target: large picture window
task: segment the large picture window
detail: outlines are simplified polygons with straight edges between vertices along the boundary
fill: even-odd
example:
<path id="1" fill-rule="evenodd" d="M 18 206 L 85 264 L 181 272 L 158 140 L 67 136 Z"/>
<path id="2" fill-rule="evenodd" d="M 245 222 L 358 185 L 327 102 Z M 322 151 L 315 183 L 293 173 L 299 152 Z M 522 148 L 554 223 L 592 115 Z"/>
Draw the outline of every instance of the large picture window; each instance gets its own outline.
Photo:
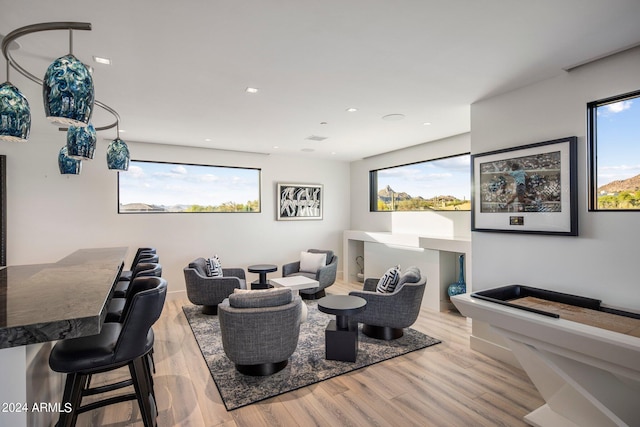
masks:
<path id="1" fill-rule="evenodd" d="M 590 180 L 589 211 L 617 211 L 640 210 L 640 91 L 592 102 L 587 105 L 588 113 L 589 161 L 590 167 Z"/>
<path id="2" fill-rule="evenodd" d="M 370 171 L 370 211 L 469 211 L 471 207 L 470 198 L 470 156 L 468 153 L 454 156 Z"/>
<path id="3" fill-rule="evenodd" d="M 128 171 L 118 173 L 118 213 L 188 213 L 211 212 L 260 212 L 260 169 L 143 161 L 131 161 Z"/>

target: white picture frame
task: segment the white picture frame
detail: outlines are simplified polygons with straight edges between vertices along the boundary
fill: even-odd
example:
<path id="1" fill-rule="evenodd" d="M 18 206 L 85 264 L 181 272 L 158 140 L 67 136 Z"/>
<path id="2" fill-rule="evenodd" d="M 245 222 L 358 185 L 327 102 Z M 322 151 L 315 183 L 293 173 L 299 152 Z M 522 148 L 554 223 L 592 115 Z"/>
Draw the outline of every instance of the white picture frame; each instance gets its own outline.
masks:
<path id="1" fill-rule="evenodd" d="M 323 186 L 319 184 L 277 183 L 277 220 L 281 221 L 300 220 L 322 220 L 323 216 Z"/>

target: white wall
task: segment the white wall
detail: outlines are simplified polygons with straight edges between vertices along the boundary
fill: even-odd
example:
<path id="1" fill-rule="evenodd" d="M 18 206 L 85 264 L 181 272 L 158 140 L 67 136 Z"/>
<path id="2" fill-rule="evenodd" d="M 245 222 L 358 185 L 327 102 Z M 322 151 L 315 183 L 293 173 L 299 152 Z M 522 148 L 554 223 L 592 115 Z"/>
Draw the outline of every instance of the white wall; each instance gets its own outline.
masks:
<path id="1" fill-rule="evenodd" d="M 640 49 L 637 48 L 582 67 L 543 82 L 476 103 L 471 107 L 471 150 L 472 154 L 576 135 L 578 139 L 578 201 L 579 237 L 543 236 L 476 232 L 472 232 L 472 250 L 474 258 L 473 278 L 474 290 L 510 284 L 524 284 L 601 299 L 606 303 L 619 306 L 640 309 L 640 296 L 637 272 L 637 243 L 640 239 L 640 212 L 587 212 L 588 179 L 587 174 L 586 103 L 592 101 L 640 89 Z M 479 328 L 474 325 L 474 335 L 481 333 Z"/>
<path id="2" fill-rule="evenodd" d="M 472 238 L 472 247 L 474 255 L 474 288 L 481 289 L 511 283 L 535 285 L 602 299 L 611 304 L 640 308 L 640 295 L 636 269 L 637 257 L 637 243 L 640 239 L 640 214 L 633 212 L 587 212 L 588 173 L 587 169 L 586 106 L 587 102 L 640 89 L 640 48 L 574 70 L 544 82 L 474 104 L 472 108 L 472 131 L 471 142 L 472 154 L 575 135 L 578 136 L 578 199 L 579 237 L 543 236 L 474 232 Z"/>
<path id="3" fill-rule="evenodd" d="M 470 134 L 465 134 L 427 143 L 351 163 L 351 229 L 433 237 L 460 237 L 468 240 L 470 236 L 470 212 L 369 212 L 369 171 L 373 170 L 445 157 L 470 152 Z M 352 241 L 344 246 L 351 257 L 348 261 L 352 267 L 358 254 L 364 256 L 365 277 L 378 277 L 389 267 L 396 264 L 406 267 L 413 265 L 418 266 L 427 278 L 428 284 L 423 301 L 423 306 L 436 311 L 447 309 L 449 304 L 445 286 L 455 281 L 458 270 L 454 253 L 434 251 L 412 247 L 374 243 L 363 245 L 356 241 Z M 466 264 L 467 271 L 471 271 L 471 256 L 467 253 Z"/>
<path id="4" fill-rule="evenodd" d="M 351 228 L 355 230 L 378 231 L 384 231 L 405 234 L 414 234 L 436 236 L 470 236 L 470 212 L 369 212 L 369 171 L 378 169 L 434 159 L 470 152 L 470 137 L 468 133 L 424 144 L 351 163 Z"/>
<path id="5" fill-rule="evenodd" d="M 279 265 L 299 258 L 299 251 L 312 247 L 334 249 L 340 257 L 342 250 L 342 231 L 349 227 L 349 163 L 301 157 L 248 154 L 153 144 L 129 143 L 132 159 L 262 168 L 262 212 L 241 214 L 224 213 L 180 214 L 117 214 L 117 173 L 106 168 L 105 155 L 108 142 L 102 138 L 114 137 L 114 131 L 99 133 L 98 149 L 94 160 L 84 162 L 81 176 L 59 175 L 56 155 L 65 142 L 65 134 L 44 121 L 40 99 L 30 98 L 34 119 L 29 142 L 22 144 L 0 144 L 0 154 L 7 155 L 8 263 L 13 265 L 56 261 L 78 248 L 108 246 L 129 246 L 129 262 L 138 246 L 153 246 L 158 249 L 164 277 L 168 280 L 170 292 L 184 290 L 183 268 L 191 260 L 199 256 L 219 255 L 224 267 L 243 267 L 257 263 L 273 263 Z M 324 219 L 308 221 L 276 221 L 276 182 L 319 183 L 324 185 Z M 249 280 L 257 279 L 257 275 L 246 273 Z"/>

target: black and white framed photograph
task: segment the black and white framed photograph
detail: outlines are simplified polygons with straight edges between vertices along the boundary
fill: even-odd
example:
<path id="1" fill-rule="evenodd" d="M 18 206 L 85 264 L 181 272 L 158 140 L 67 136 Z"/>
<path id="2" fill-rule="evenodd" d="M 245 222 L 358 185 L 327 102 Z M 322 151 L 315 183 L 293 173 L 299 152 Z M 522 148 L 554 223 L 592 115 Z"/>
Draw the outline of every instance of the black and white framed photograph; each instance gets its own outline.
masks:
<path id="1" fill-rule="evenodd" d="M 277 195 L 278 199 L 277 210 L 277 220 L 321 220 L 323 209 L 323 186 L 320 184 L 305 184 L 277 183 Z"/>
<path id="2" fill-rule="evenodd" d="M 578 234 L 577 201 L 577 138 L 573 136 L 565 138 L 472 155 L 472 231 L 485 231 L 548 234 L 575 236 Z"/>

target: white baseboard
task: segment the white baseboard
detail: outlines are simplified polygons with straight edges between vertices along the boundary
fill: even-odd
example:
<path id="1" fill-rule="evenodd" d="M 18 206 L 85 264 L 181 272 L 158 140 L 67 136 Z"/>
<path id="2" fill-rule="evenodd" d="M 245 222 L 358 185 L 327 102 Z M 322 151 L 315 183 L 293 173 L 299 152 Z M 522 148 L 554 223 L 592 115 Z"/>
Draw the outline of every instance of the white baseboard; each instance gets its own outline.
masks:
<path id="1" fill-rule="evenodd" d="M 187 299 L 186 290 L 178 290 L 174 291 L 171 291 L 167 293 L 167 299 L 170 300 L 183 299 Z"/>
<path id="2" fill-rule="evenodd" d="M 522 370 L 522 368 L 510 349 L 497 344 L 491 341 L 472 335 L 470 337 L 470 348 L 475 351 L 482 353 L 490 357 L 509 364 Z"/>

